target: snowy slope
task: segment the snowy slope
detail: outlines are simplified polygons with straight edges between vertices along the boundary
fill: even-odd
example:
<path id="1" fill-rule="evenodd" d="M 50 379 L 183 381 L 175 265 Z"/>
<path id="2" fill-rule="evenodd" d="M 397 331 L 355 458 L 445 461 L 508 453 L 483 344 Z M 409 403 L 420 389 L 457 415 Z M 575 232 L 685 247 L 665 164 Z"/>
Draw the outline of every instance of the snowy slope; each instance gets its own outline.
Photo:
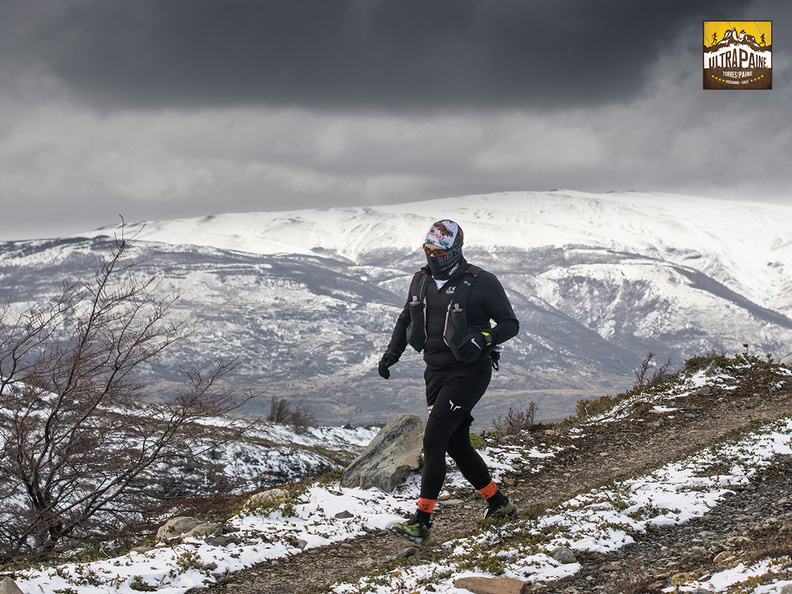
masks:
<path id="1" fill-rule="evenodd" d="M 568 416 L 578 399 L 619 392 L 633 384 L 633 370 L 650 351 L 678 366 L 687 357 L 710 351 L 738 352 L 746 342 L 757 351 L 781 357 L 792 351 L 792 206 L 635 192 L 594 194 L 560 190 L 551 192 L 517 192 L 452 198 L 400 205 L 236 214 L 128 225 L 124 235 L 136 238 L 133 251 L 142 273 L 163 275 L 162 290 L 181 294 L 174 313 L 193 322 L 199 332 L 164 357 L 146 378 L 155 390 L 169 390 L 179 368 L 219 355 L 239 360 L 233 384 L 266 393 L 258 408 L 265 410 L 271 395 L 305 401 L 323 423 L 380 423 L 398 412 L 422 412 L 421 356 L 407 351 L 386 383 L 374 371 L 403 302 L 410 275 L 424 262 L 418 247 L 431 223 L 444 216 L 459 221 L 465 231 L 467 259 L 499 275 L 521 321 L 521 333 L 506 345 L 502 368 L 476 413 L 483 424 L 511 407 L 522 409 L 530 399 L 537 402 L 539 419 Z M 54 293 L 64 280 L 90 276 L 118 226 L 54 240 L 0 243 L 0 295 L 15 311 Z"/>
<path id="2" fill-rule="evenodd" d="M 597 194 L 560 190 L 549 192 L 514 192 L 460 197 L 396 205 L 371 207 L 305 210 L 290 212 L 225 214 L 201 218 L 153 222 L 129 226 L 128 235 L 140 231 L 139 239 L 179 245 L 198 245 L 263 254 L 314 254 L 321 249 L 363 265 L 372 258 L 372 251 L 384 248 L 416 250 L 431 221 L 446 217 L 460 222 L 472 250 L 513 248 L 528 250 L 549 246 L 583 245 L 642 255 L 692 267 L 728 285 L 761 305 L 792 311 L 790 268 L 792 261 L 792 206 L 667 194 L 634 192 Z M 112 231 L 104 228 L 81 236 L 94 236 Z"/>

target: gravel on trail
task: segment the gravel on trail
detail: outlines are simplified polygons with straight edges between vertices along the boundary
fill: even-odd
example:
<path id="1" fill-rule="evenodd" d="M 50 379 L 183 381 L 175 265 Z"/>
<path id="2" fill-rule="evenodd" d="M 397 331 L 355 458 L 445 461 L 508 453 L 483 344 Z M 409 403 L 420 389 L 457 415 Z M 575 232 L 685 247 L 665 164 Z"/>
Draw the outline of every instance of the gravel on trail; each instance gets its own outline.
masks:
<path id="1" fill-rule="evenodd" d="M 574 437 L 562 425 L 534 426 L 534 430 L 517 438 L 512 444 L 570 446 L 546 461 L 537 473 L 527 469 L 506 476 L 501 484 L 517 507 L 528 512 L 558 503 L 611 480 L 626 477 L 680 458 L 764 422 L 792 414 L 792 389 L 787 381 L 781 389 L 763 383 L 761 371 L 746 373 L 732 390 L 716 388 L 673 399 L 674 415 L 656 414 L 648 403 L 636 403 L 627 417 L 605 424 L 591 424 Z M 582 569 L 574 576 L 552 583 L 527 586 L 523 590 L 550 593 L 620 592 L 659 592 L 659 588 L 673 585 L 675 576 L 687 575 L 706 576 L 774 546 L 792 552 L 792 461 L 780 455 L 771 467 L 760 474 L 756 482 L 736 492 L 700 519 L 678 526 L 651 529 L 635 543 L 608 554 L 579 554 Z M 477 497 L 459 491 L 451 497 L 464 499 L 462 504 L 439 506 L 430 540 L 418 547 L 386 530 L 283 558 L 266 561 L 228 576 L 205 589 L 190 591 L 217 594 L 294 594 L 319 592 L 340 580 L 352 579 L 403 557 L 428 560 L 443 542 L 477 529 L 485 504 Z"/>

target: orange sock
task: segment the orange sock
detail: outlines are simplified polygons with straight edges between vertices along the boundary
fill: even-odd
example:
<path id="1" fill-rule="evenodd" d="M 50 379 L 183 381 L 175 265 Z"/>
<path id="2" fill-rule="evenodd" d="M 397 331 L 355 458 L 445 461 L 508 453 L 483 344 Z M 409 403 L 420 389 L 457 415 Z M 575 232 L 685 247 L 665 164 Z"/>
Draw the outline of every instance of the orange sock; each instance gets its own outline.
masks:
<path id="1" fill-rule="evenodd" d="M 485 499 L 489 499 L 497 493 L 499 489 L 495 482 L 491 480 L 488 485 L 481 489 L 477 489 L 477 492 L 481 494 Z"/>
<path id="2" fill-rule="evenodd" d="M 434 508 L 437 501 L 436 499 L 419 498 L 417 508 L 421 511 L 431 514 Z"/>

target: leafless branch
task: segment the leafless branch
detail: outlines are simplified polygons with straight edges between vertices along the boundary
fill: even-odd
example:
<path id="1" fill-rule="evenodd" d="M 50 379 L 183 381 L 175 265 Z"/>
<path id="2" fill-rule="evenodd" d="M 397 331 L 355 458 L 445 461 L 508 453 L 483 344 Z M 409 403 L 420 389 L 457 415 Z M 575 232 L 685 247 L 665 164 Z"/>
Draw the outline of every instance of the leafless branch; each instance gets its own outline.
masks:
<path id="1" fill-rule="evenodd" d="M 115 535 L 157 507 L 164 496 L 152 487 L 165 462 L 234 437 L 245 428 L 242 424 L 210 439 L 200 421 L 231 412 L 256 393 L 239 400 L 220 384 L 237 363 L 219 361 L 207 371 L 184 369 L 185 385 L 171 399 L 152 400 L 136 373 L 140 365 L 155 358 L 191 333 L 185 323 L 168 319 L 177 296 L 157 297 L 158 277 L 135 279 L 132 262 L 125 259 L 130 242 L 122 235 L 116 239 L 100 269 L 89 283 L 64 284 L 57 297 L 12 319 L 7 306 L 0 310 L 0 497 L 6 509 L 0 510 L 0 561 L 22 555 L 44 557 L 68 541 Z"/>

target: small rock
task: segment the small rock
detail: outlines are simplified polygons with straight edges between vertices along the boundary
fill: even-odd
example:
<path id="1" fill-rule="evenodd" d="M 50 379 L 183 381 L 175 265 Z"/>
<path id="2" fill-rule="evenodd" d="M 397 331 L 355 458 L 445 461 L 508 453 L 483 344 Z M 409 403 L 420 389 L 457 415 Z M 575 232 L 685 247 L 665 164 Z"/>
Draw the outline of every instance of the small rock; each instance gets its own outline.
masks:
<path id="1" fill-rule="evenodd" d="M 253 494 L 245 502 L 244 507 L 247 508 L 261 506 L 272 502 L 276 502 L 287 499 L 289 495 L 287 491 L 283 489 L 277 489 L 277 488 Z"/>
<path id="2" fill-rule="evenodd" d="M 501 577 L 466 577 L 456 579 L 453 584 L 455 588 L 465 589 L 475 594 L 520 594 L 524 584 L 523 581 L 511 578 Z"/>
<path id="3" fill-rule="evenodd" d="M 219 547 L 226 547 L 231 544 L 238 545 L 242 542 L 240 539 L 232 535 L 223 535 L 221 536 L 216 536 L 210 537 L 205 539 L 206 544 L 210 546 Z"/>
<path id="4" fill-rule="evenodd" d="M 390 562 L 405 558 L 410 556 L 414 554 L 420 550 L 416 547 L 408 547 L 386 557 L 384 562 Z"/>
<path id="5" fill-rule="evenodd" d="M 184 516 L 171 519 L 158 529 L 156 536 L 157 540 L 164 541 L 177 538 L 190 531 L 202 522 L 196 518 L 192 517 L 182 517 Z"/>
<path id="6" fill-rule="evenodd" d="M 22 590 L 18 587 L 14 580 L 9 577 L 5 577 L 0 584 L 0 594 L 24 594 Z"/>
<path id="7" fill-rule="evenodd" d="M 576 563 L 577 561 L 576 557 L 573 551 L 567 547 L 559 546 L 561 547 L 557 547 L 550 552 L 550 557 L 562 564 Z"/>
<path id="8" fill-rule="evenodd" d="M 294 537 L 288 537 L 284 540 L 292 547 L 297 548 L 304 551 L 308 544 L 305 540 Z M 317 550 L 310 551 L 314 553 L 318 551 Z"/>
<path id="9" fill-rule="evenodd" d="M 333 516 L 337 519 L 347 519 L 352 518 L 355 516 L 353 514 L 346 510 L 343 511 L 338 513 Z"/>
<path id="10" fill-rule="evenodd" d="M 600 566 L 600 571 L 607 572 L 611 572 L 618 571 L 622 568 L 621 567 L 618 563 L 613 562 L 605 564 L 601 568 Z"/>
<path id="11" fill-rule="evenodd" d="M 199 538 L 207 536 L 212 536 L 225 534 L 229 531 L 228 527 L 222 524 L 214 523 L 201 523 L 190 530 L 185 536 L 190 537 Z"/>

